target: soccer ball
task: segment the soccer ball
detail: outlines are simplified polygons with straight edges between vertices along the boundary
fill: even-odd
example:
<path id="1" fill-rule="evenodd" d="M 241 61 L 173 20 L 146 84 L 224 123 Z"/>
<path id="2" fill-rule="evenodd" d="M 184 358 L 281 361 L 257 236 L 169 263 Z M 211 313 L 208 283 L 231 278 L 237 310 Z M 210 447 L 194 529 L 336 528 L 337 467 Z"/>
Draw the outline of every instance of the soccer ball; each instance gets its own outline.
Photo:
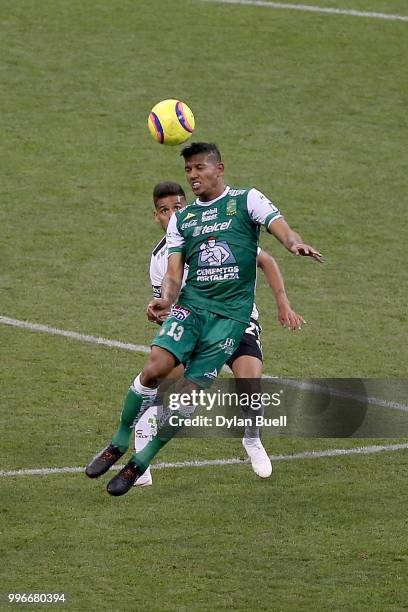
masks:
<path id="1" fill-rule="evenodd" d="M 169 145 L 175 145 L 180 144 L 187 140 L 193 132 L 195 125 L 195 121 L 194 116 L 190 108 L 184 103 L 178 100 L 172 99 L 168 99 L 160 102 L 155 105 L 149 114 L 148 121 L 149 130 L 154 139 L 162 144 Z"/>

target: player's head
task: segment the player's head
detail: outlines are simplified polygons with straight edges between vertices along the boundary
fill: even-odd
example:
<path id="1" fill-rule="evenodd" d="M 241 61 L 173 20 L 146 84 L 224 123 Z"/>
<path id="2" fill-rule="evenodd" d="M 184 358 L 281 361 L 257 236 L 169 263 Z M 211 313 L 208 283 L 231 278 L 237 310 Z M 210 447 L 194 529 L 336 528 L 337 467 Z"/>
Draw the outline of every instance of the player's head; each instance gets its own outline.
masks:
<path id="1" fill-rule="evenodd" d="M 154 214 L 156 222 L 159 223 L 163 230 L 166 231 L 171 215 L 176 211 L 181 209 L 186 206 L 186 198 L 185 193 L 180 184 L 170 181 L 159 182 L 154 188 L 153 193 L 153 199 L 155 207 L 155 211 Z"/>
<path id="2" fill-rule="evenodd" d="M 225 187 L 224 180 L 224 165 L 222 161 L 220 152 L 216 144 L 212 143 L 199 142 L 195 142 L 183 148 L 181 154 L 185 161 L 185 168 L 186 176 L 194 194 L 204 201 L 208 201 L 216 198 L 223 192 Z"/>

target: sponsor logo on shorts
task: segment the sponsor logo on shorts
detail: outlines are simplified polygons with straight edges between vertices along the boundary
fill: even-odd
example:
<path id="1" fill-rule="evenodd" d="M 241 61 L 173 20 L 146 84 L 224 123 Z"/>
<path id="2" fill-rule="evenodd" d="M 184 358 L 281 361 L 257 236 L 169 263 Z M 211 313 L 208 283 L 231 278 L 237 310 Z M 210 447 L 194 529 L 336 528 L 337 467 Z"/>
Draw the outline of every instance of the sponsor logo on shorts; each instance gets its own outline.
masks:
<path id="1" fill-rule="evenodd" d="M 235 347 L 235 340 L 232 338 L 227 338 L 226 340 L 219 343 L 218 346 L 220 348 L 224 351 L 224 353 L 228 355 L 232 355 L 234 353 Z"/>
<path id="2" fill-rule="evenodd" d="M 191 313 L 191 311 L 179 305 L 175 304 L 176 305 L 173 305 L 170 312 L 170 316 L 175 318 L 180 321 L 184 321 Z"/>
<path id="3" fill-rule="evenodd" d="M 213 380 L 214 379 L 216 378 L 218 374 L 217 369 L 214 369 L 213 371 L 205 373 L 204 376 Z"/>

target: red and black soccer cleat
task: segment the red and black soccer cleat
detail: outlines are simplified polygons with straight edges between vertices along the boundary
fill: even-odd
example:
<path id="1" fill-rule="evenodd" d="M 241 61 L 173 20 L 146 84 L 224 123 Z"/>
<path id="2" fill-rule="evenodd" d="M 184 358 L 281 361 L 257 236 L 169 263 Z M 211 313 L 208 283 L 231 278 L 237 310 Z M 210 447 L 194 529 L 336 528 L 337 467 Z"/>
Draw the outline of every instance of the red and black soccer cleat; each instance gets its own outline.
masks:
<path id="1" fill-rule="evenodd" d="M 91 478 L 96 478 L 107 472 L 120 458 L 124 453 L 121 452 L 118 447 L 110 443 L 107 447 L 102 450 L 99 454 L 94 457 L 90 463 L 86 466 L 85 471 L 86 475 Z"/>

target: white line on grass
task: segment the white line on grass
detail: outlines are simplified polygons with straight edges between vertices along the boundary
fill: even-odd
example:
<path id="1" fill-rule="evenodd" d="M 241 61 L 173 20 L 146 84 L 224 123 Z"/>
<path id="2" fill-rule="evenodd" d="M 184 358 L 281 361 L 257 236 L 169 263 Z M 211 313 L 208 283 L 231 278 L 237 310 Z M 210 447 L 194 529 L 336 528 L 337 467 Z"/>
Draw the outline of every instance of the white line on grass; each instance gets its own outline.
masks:
<path id="1" fill-rule="evenodd" d="M 29 330 L 32 331 L 37 331 L 61 336 L 80 341 L 95 344 L 127 350 L 135 352 L 148 353 L 150 352 L 150 348 L 146 346 L 123 342 L 84 334 L 72 331 L 64 330 L 46 325 L 24 321 L 0 315 L 0 323 L 11 326 Z"/>
<path id="2" fill-rule="evenodd" d="M 382 452 L 390 452 L 408 449 L 408 443 L 399 443 L 401 444 L 381 445 L 376 445 L 342 449 L 337 448 L 318 451 L 308 451 L 297 453 L 290 455 L 270 455 L 271 461 L 284 461 L 308 459 L 321 458 L 339 457 L 354 455 L 365 455 L 374 454 Z M 158 463 L 152 466 L 154 470 L 174 468 L 182 468 L 220 466 L 242 464 L 248 463 L 250 459 L 244 460 L 237 458 L 229 459 L 201 460 L 178 462 L 164 462 Z M 27 469 L 8 471 L 0 471 L 0 477 L 30 476 L 37 475 L 42 475 L 42 476 L 65 473 L 76 473 L 84 471 L 84 467 L 63 467 L 59 468 L 49 468 Z M 111 468 L 114 470 L 122 469 L 123 465 L 118 465 Z"/>
<path id="3" fill-rule="evenodd" d="M 24 321 L 0 315 L 0 324 L 3 324 L 32 331 L 37 331 L 53 335 L 57 335 L 84 342 L 127 350 L 135 352 L 150 353 L 150 348 L 146 346 L 131 343 L 127 343 L 112 339 L 108 339 L 57 328 L 46 325 Z M 299 381 L 291 379 L 282 379 L 266 374 L 263 378 L 279 381 L 290 386 L 296 387 L 300 389 L 324 393 L 328 393 L 329 390 L 332 395 L 357 401 L 366 402 L 372 405 L 408 412 L 408 405 L 375 397 L 366 397 L 337 390 L 305 381 Z"/>
<path id="4" fill-rule="evenodd" d="M 224 4 L 250 5 L 276 9 L 296 10 L 298 11 L 320 13 L 343 15 L 359 17 L 371 18 L 394 21 L 403 21 L 408 22 L 408 16 L 396 14 L 373 12 L 369 12 L 352 9 L 346 9 L 325 7 L 303 4 L 291 4 L 276 2 L 270 2 L 263 0 L 202 0 L 200 1 Z"/>

